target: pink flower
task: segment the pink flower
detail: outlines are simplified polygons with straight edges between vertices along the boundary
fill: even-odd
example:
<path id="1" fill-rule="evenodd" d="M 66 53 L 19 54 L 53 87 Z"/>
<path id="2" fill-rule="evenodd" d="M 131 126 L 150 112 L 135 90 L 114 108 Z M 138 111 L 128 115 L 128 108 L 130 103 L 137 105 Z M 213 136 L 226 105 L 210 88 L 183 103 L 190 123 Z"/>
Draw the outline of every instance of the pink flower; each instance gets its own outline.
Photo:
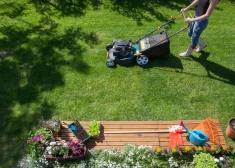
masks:
<path id="1" fill-rule="evenodd" d="M 32 141 L 28 139 L 27 142 L 27 144 L 30 144 L 31 142 Z"/>
<path id="2" fill-rule="evenodd" d="M 72 146 L 70 142 L 67 143 L 68 148 L 70 148 Z"/>
<path id="3" fill-rule="evenodd" d="M 37 135 L 36 134 L 33 138 L 34 141 L 39 141 L 39 136 Z"/>
<path id="4" fill-rule="evenodd" d="M 40 140 L 42 140 L 46 137 L 43 135 L 44 134 L 40 135 Z"/>

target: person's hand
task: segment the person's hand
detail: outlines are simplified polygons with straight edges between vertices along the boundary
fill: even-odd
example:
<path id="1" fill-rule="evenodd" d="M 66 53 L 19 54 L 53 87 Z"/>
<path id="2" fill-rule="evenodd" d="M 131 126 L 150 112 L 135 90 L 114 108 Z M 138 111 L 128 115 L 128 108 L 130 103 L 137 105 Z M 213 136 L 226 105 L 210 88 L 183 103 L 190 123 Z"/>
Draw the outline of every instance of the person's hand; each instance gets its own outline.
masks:
<path id="1" fill-rule="evenodd" d="M 186 18 L 184 19 L 186 23 L 190 23 L 193 22 L 193 19 L 188 17 L 189 18 Z"/>

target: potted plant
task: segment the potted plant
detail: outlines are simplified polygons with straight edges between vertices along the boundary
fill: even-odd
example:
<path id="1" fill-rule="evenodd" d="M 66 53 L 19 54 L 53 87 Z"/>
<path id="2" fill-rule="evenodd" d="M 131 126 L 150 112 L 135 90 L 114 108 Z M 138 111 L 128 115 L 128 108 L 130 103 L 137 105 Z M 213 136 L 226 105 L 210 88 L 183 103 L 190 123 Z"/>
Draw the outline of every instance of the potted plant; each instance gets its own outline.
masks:
<path id="1" fill-rule="evenodd" d="M 226 135 L 232 139 L 235 139 L 235 118 L 233 118 L 229 121 L 226 131 Z"/>
<path id="2" fill-rule="evenodd" d="M 94 121 L 90 121 L 92 122 L 90 123 L 88 131 L 91 137 L 94 138 L 99 138 L 100 134 L 100 122 L 99 122 L 95 120 L 92 120 Z"/>
<path id="3" fill-rule="evenodd" d="M 54 138 L 58 136 L 59 133 L 61 128 L 60 119 L 58 116 L 53 116 L 51 119 L 47 120 L 42 120 L 39 125 L 39 126 L 47 128 L 47 129 L 52 131 L 53 135 Z"/>
<path id="4" fill-rule="evenodd" d="M 71 138 L 69 142 L 64 141 L 66 140 L 58 141 L 53 141 L 48 144 L 45 150 L 45 156 L 47 159 L 48 160 L 55 160 L 59 161 L 68 160 L 81 160 L 85 158 L 87 153 L 87 149 L 85 145 L 83 143 L 82 145 L 82 140 L 75 141 L 72 139 Z"/>

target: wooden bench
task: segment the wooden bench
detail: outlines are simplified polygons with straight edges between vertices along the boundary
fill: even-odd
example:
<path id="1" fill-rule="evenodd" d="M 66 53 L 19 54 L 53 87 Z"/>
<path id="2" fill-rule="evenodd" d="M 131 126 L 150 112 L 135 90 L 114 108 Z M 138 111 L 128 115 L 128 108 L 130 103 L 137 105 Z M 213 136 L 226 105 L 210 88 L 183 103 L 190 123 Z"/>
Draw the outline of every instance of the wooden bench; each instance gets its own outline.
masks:
<path id="1" fill-rule="evenodd" d="M 151 145 L 155 149 L 158 147 L 168 147 L 169 143 L 169 134 L 168 130 L 171 125 L 178 125 L 180 121 L 175 121 L 101 121 L 101 131 L 100 138 L 91 138 L 85 143 L 88 149 L 102 149 L 115 147 L 116 148 L 123 148 L 127 144 L 131 144 L 139 146 L 140 145 Z M 61 121 L 62 127 L 60 134 L 55 138 L 58 140 L 69 140 L 70 138 L 75 139 L 74 135 L 69 129 L 67 124 L 71 124 L 73 121 Z M 218 120 L 213 120 L 217 127 L 219 133 L 220 139 L 220 145 L 226 145 L 226 143 L 220 124 Z M 184 120 L 185 127 L 192 128 L 204 120 Z M 187 133 L 185 131 L 182 135 L 184 144 L 184 146 L 193 146 L 193 144 L 186 140 Z M 81 121 L 81 123 L 86 130 L 88 130 L 90 122 Z M 214 146 L 214 143 L 209 142 L 208 145 Z"/>

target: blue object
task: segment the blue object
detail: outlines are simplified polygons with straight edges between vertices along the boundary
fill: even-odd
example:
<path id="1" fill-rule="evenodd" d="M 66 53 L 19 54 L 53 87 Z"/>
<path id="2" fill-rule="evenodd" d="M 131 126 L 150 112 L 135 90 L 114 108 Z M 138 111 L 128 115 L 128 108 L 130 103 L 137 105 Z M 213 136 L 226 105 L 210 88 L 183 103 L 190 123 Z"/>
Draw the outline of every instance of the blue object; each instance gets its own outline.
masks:
<path id="1" fill-rule="evenodd" d="M 187 127 L 185 125 L 184 127 L 186 131 L 189 135 L 189 141 L 195 145 L 198 146 L 200 146 L 209 141 L 210 141 L 210 139 L 203 131 L 199 130 L 197 130 L 189 131 Z"/>
<path id="2" fill-rule="evenodd" d="M 69 128 L 73 131 L 75 131 L 76 130 L 76 126 L 74 125 L 69 125 Z"/>

